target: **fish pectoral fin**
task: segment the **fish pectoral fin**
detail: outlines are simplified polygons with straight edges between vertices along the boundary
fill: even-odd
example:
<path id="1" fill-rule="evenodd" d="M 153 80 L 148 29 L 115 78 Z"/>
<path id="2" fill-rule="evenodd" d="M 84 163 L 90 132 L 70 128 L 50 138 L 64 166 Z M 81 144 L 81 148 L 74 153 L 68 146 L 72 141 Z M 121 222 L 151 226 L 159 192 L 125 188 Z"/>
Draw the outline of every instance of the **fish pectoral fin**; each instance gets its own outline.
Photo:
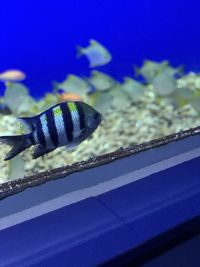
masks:
<path id="1" fill-rule="evenodd" d="M 65 148 L 66 151 L 70 151 L 74 150 L 74 148 L 80 143 L 70 143 L 72 144 L 68 144 Z"/>
<path id="2" fill-rule="evenodd" d="M 79 135 L 79 138 L 75 140 L 71 143 L 70 143 L 64 148 L 68 151 L 74 150 L 82 141 L 83 141 L 88 138 L 87 134 L 84 138 L 84 133 L 86 132 L 86 128 L 85 128 L 83 129 L 82 129 Z"/>
<path id="3" fill-rule="evenodd" d="M 53 147 L 49 148 L 45 148 L 40 145 L 37 145 L 34 150 L 33 157 L 33 159 L 35 159 L 48 153 L 54 150 L 55 148 L 56 147 L 51 148 Z"/>

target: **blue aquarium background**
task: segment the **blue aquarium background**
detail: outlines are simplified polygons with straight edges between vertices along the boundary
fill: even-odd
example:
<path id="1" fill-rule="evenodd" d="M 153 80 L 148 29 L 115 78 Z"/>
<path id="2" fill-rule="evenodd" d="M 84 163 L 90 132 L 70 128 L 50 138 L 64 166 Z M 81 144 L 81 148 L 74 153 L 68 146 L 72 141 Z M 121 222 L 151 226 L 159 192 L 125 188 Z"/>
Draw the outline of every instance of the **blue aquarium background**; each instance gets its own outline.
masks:
<path id="1" fill-rule="evenodd" d="M 13 1 L 1 1 L 0 14 L 1 33 L 0 38 L 0 72 L 9 69 L 17 68 L 22 70 L 28 75 L 24 83 L 30 88 L 32 96 L 40 96 L 52 89 L 52 80 L 62 81 L 69 72 L 79 75 L 86 75 L 89 71 L 88 60 L 84 57 L 77 59 L 76 45 L 86 46 L 92 37 L 106 46 L 113 56 L 113 62 L 97 69 L 107 72 L 119 80 L 124 76 L 133 75 L 133 64 L 141 65 L 144 59 L 159 60 L 168 59 L 172 65 L 184 64 L 186 70 L 200 71 L 200 22 L 199 18 L 200 2 L 196 0 L 187 1 L 183 0 L 154 1 L 146 0 L 135 1 L 129 0 L 107 1 L 97 0 L 93 1 L 87 0 L 75 0 L 71 1 L 59 0 L 55 1 L 23 0 Z M 3 83 L 0 88 L 3 94 Z"/>

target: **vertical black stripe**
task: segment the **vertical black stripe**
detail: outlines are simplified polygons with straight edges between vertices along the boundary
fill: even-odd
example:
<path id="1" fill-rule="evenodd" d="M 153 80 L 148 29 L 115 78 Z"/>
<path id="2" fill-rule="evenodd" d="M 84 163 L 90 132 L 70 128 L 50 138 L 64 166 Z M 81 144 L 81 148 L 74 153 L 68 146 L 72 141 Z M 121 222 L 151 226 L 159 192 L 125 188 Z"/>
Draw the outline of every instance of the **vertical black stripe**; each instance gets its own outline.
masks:
<path id="1" fill-rule="evenodd" d="M 59 142 L 58 138 L 58 134 L 57 129 L 55 123 L 55 118 L 53 113 L 53 109 L 49 109 L 46 114 L 47 120 L 47 125 L 48 129 L 51 139 L 51 140 L 55 147 L 58 147 Z"/>
<path id="2" fill-rule="evenodd" d="M 85 127 L 85 119 L 84 112 L 83 108 L 82 103 L 78 102 L 75 102 L 76 107 L 79 115 L 80 126 L 80 130 L 83 130 Z"/>
<path id="3" fill-rule="evenodd" d="M 37 124 L 36 130 L 38 139 L 40 144 L 44 147 L 46 147 L 46 141 L 45 136 L 43 131 L 41 121 L 39 117 Z"/>
<path id="4" fill-rule="evenodd" d="M 71 113 L 66 102 L 65 103 L 61 103 L 60 106 L 61 110 L 62 110 L 64 125 L 66 133 L 68 140 L 68 142 L 71 142 L 73 139 L 73 123 Z"/>
<path id="5" fill-rule="evenodd" d="M 32 146 L 33 145 L 35 144 L 34 136 L 33 138 L 33 133 L 32 131 L 29 135 L 29 140 Z"/>

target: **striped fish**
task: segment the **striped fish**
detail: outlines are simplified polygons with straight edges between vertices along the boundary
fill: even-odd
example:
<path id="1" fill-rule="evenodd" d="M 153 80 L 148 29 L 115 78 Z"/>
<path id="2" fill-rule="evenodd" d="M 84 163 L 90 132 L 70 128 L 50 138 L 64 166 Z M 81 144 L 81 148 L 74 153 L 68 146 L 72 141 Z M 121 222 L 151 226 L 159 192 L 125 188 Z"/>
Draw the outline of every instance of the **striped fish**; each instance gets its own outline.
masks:
<path id="1" fill-rule="evenodd" d="M 12 148 L 7 154 L 4 160 L 8 160 L 14 157 L 23 151 L 30 146 L 35 145 L 33 156 L 34 160 L 35 159 L 52 151 L 58 147 L 65 146 L 69 147 L 73 147 L 79 144 L 86 139 L 93 133 L 100 123 L 102 118 L 101 114 L 94 109 L 90 106 L 85 103 L 81 102 L 75 102 L 71 101 L 58 104 L 54 106 L 42 113 L 34 117 L 20 118 L 19 119 L 24 126 L 28 133 L 22 135 L 12 136 L 0 136 L 0 142 L 4 143 L 12 147 Z"/>

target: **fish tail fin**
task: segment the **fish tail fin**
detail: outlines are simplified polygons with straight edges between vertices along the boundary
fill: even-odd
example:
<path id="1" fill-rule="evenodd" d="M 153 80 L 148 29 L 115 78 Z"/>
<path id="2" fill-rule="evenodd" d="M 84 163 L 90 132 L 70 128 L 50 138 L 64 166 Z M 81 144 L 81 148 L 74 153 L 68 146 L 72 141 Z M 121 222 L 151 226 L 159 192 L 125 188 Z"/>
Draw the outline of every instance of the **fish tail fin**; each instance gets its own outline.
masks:
<path id="1" fill-rule="evenodd" d="M 10 151 L 7 153 L 5 158 L 3 159 L 5 160 L 9 160 L 17 155 L 32 145 L 31 139 L 29 138 L 29 134 L 24 134 L 26 135 L 8 136 L 0 136 L 0 142 L 10 146 L 12 147 Z"/>
<path id="2" fill-rule="evenodd" d="M 138 77 L 140 74 L 140 68 L 135 65 L 133 67 L 135 75 L 135 77 Z"/>
<path id="3" fill-rule="evenodd" d="M 53 88 L 53 92 L 56 93 L 60 88 L 59 87 L 59 83 L 56 81 L 52 81 Z"/>
<path id="4" fill-rule="evenodd" d="M 83 54 L 83 48 L 81 46 L 77 45 L 76 47 L 77 51 L 77 58 L 80 58 Z"/>
<path id="5" fill-rule="evenodd" d="M 183 64 L 179 66 L 178 65 L 177 72 L 179 75 L 184 75 L 184 71 L 185 67 Z"/>

